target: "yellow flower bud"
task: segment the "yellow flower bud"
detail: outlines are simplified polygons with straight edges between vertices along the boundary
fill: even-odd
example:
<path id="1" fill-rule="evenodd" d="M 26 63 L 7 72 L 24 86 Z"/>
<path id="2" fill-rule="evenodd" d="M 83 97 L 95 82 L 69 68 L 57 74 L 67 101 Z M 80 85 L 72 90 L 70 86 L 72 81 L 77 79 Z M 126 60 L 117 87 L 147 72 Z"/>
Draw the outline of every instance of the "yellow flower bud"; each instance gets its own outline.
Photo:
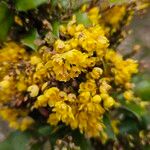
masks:
<path id="1" fill-rule="evenodd" d="M 91 74 L 92 78 L 97 79 L 99 79 L 101 74 L 102 74 L 103 70 L 100 68 L 96 67 L 92 70 Z"/>
<path id="2" fill-rule="evenodd" d="M 90 97 L 90 92 L 83 92 L 79 95 L 79 99 L 81 103 L 82 102 L 84 103 L 88 101 L 89 101 Z"/>
<path id="3" fill-rule="evenodd" d="M 0 82 L 0 88 L 5 88 L 3 89 L 9 88 L 10 84 L 11 83 L 7 80 L 4 80 Z"/>
<path id="4" fill-rule="evenodd" d="M 32 56 L 30 60 L 30 63 L 33 65 L 35 65 L 41 62 L 41 58 L 40 58 L 37 56 Z"/>
<path id="5" fill-rule="evenodd" d="M 92 98 L 92 102 L 99 103 L 101 102 L 101 98 L 100 95 L 96 95 Z"/>
<path id="6" fill-rule="evenodd" d="M 27 85 L 23 82 L 18 82 L 17 85 L 17 89 L 20 91 L 25 91 L 27 87 Z"/>
<path id="7" fill-rule="evenodd" d="M 133 91 L 129 90 L 127 92 L 126 90 L 123 94 L 124 98 L 129 101 L 134 99 Z"/>
<path id="8" fill-rule="evenodd" d="M 27 91 L 30 92 L 30 96 L 32 97 L 36 97 L 38 95 L 39 91 L 39 87 L 36 85 L 32 85 L 28 87 Z"/>
<path id="9" fill-rule="evenodd" d="M 113 98 L 112 97 L 108 97 L 108 98 L 104 100 L 104 107 L 107 109 L 113 106 L 115 102 Z"/>

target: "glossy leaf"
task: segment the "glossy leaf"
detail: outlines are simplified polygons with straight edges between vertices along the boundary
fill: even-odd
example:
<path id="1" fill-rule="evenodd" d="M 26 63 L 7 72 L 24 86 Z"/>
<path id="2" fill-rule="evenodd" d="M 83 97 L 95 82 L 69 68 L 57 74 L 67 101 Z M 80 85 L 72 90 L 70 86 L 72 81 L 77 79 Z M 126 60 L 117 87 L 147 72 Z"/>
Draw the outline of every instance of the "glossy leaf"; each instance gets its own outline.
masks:
<path id="1" fill-rule="evenodd" d="M 77 130 L 76 130 L 72 132 L 73 139 L 76 145 L 80 147 L 81 149 L 82 150 L 91 150 L 92 148 L 92 147 L 91 143 L 89 139 L 85 138 L 86 137 Z"/>
<path id="2" fill-rule="evenodd" d="M 40 5 L 47 2 L 47 0 L 15 0 L 15 5 L 17 9 L 17 10 L 21 11 L 25 11 L 36 8 Z"/>
<path id="3" fill-rule="evenodd" d="M 12 132 L 8 138 L 4 141 L 1 143 L 0 144 L 0 150 L 27 150 L 27 149 L 31 136 L 32 135 L 28 132 L 24 132 L 14 131 L 16 132 Z"/>
<path id="4" fill-rule="evenodd" d="M 0 41 L 4 41 L 6 38 L 11 26 L 13 22 L 13 15 L 11 14 L 10 13 L 7 6 L 4 2 L 1 2 L 0 5 Z"/>
<path id="5" fill-rule="evenodd" d="M 39 36 L 36 30 L 35 29 L 33 30 L 21 40 L 22 43 L 27 46 L 36 51 L 38 47 L 35 43 L 35 41 L 38 37 Z"/>
<path id="6" fill-rule="evenodd" d="M 134 103 L 130 103 L 128 104 L 124 103 L 124 104 L 125 105 L 120 108 L 123 109 L 131 113 L 140 121 L 141 121 L 141 116 L 143 116 L 146 112 L 146 110 L 139 105 L 138 105 Z"/>
<path id="7" fill-rule="evenodd" d="M 115 140 L 116 138 L 116 137 L 112 128 L 109 116 L 107 115 L 109 114 L 105 114 L 103 118 L 103 121 L 105 126 L 105 130 L 110 139 L 111 139 Z"/>
<path id="8" fill-rule="evenodd" d="M 134 89 L 136 94 L 140 97 L 143 99 L 141 100 L 146 100 L 150 101 L 150 80 L 141 80 L 143 81 L 138 81 L 140 82 L 136 83 L 135 89 Z"/>
<path id="9" fill-rule="evenodd" d="M 54 23 L 52 25 L 52 30 L 53 28 L 52 32 L 54 36 L 59 37 L 59 22 L 58 21 L 54 21 Z"/>
<path id="10" fill-rule="evenodd" d="M 38 129 L 38 133 L 43 136 L 46 136 L 51 134 L 52 128 L 51 129 L 50 125 L 45 125 L 47 126 L 42 126 Z"/>
<path id="11" fill-rule="evenodd" d="M 77 12 L 76 15 L 76 19 L 78 24 L 84 24 L 82 25 L 87 26 L 91 25 L 91 23 L 88 17 L 87 13 L 79 12 Z"/>
<path id="12" fill-rule="evenodd" d="M 146 114 L 142 116 L 142 128 L 147 129 L 149 128 L 150 122 L 150 112 L 147 112 Z"/>
<path id="13" fill-rule="evenodd" d="M 138 132 L 138 123 L 134 120 L 132 118 L 128 118 L 126 119 L 120 122 L 122 123 L 119 125 L 119 129 L 120 133 L 124 135 L 125 134 L 129 133 L 133 133 Z"/>

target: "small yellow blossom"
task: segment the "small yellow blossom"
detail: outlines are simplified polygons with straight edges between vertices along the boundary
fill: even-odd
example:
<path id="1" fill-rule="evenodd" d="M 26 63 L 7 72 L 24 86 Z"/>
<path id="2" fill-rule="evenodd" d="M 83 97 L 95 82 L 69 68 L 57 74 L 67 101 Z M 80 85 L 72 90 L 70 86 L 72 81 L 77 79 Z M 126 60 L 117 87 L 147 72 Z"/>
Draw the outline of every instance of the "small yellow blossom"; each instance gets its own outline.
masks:
<path id="1" fill-rule="evenodd" d="M 111 123 L 113 130 L 115 134 L 119 134 L 119 130 L 118 126 L 120 122 L 119 120 L 112 120 Z"/>
<path id="2" fill-rule="evenodd" d="M 14 19 L 15 23 L 16 23 L 21 26 L 23 26 L 23 23 L 20 17 L 19 16 L 15 16 Z"/>
<path id="3" fill-rule="evenodd" d="M 107 109 L 113 106 L 115 103 L 114 99 L 111 97 L 109 97 L 105 99 L 104 102 L 104 108 Z"/>
<path id="4" fill-rule="evenodd" d="M 101 98 L 100 95 L 96 95 L 92 98 L 92 102 L 99 103 L 101 102 Z"/>
<path id="5" fill-rule="evenodd" d="M 133 91 L 129 90 L 127 92 L 126 90 L 123 94 L 124 98 L 128 101 L 130 101 L 134 99 L 134 95 Z"/>
<path id="6" fill-rule="evenodd" d="M 30 117 L 27 117 L 23 118 L 20 126 L 20 130 L 23 131 L 24 131 L 31 126 L 34 122 L 34 120 Z"/>
<path id="7" fill-rule="evenodd" d="M 31 97 L 36 97 L 38 95 L 39 91 L 39 87 L 36 85 L 30 85 L 32 86 L 28 87 L 27 91 L 29 92 Z"/>
<path id="8" fill-rule="evenodd" d="M 35 65 L 41 62 L 41 59 L 37 56 L 32 56 L 30 61 L 32 65 Z"/>

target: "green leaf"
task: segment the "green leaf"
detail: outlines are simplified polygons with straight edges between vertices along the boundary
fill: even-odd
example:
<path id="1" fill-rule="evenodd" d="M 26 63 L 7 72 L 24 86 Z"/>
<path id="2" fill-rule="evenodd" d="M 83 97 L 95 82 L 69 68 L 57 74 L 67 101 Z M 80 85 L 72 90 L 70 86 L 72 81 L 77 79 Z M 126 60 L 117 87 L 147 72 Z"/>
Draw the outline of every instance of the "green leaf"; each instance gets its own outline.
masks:
<path id="1" fill-rule="evenodd" d="M 35 43 L 35 41 L 39 36 L 36 30 L 35 29 L 33 30 L 21 40 L 22 43 L 27 46 L 36 51 L 38 47 Z"/>
<path id="2" fill-rule="evenodd" d="M 150 119 L 149 115 L 150 117 L 150 112 L 147 112 L 146 114 L 142 116 L 142 124 L 141 122 L 142 128 L 147 129 L 149 128 L 150 123 Z"/>
<path id="3" fill-rule="evenodd" d="M 31 134 L 28 132 L 24 132 L 14 131 L 16 132 L 12 132 L 6 140 L 1 143 L 0 144 L 0 150 L 27 150 L 27 147 L 29 143 L 30 137 L 31 139 Z"/>
<path id="4" fill-rule="evenodd" d="M 0 4 L 0 41 L 4 41 L 6 38 L 11 26 L 13 22 L 13 16 L 9 11 L 7 6 L 6 3 L 2 2 Z"/>
<path id="5" fill-rule="evenodd" d="M 91 24 L 91 22 L 88 17 L 87 13 L 79 12 L 77 12 L 76 15 L 76 19 L 78 24 L 83 24 L 85 26 L 90 26 Z"/>
<path id="6" fill-rule="evenodd" d="M 38 133 L 43 136 L 46 136 L 51 134 L 52 130 L 53 129 L 49 126 L 51 125 L 44 125 L 46 126 L 42 126 L 38 129 Z"/>
<path id="7" fill-rule="evenodd" d="M 70 6 L 70 2 L 71 4 L 70 0 L 61 0 L 60 2 L 61 6 L 65 9 L 68 9 Z"/>
<path id="8" fill-rule="evenodd" d="M 120 126 L 119 124 L 119 129 L 120 133 L 124 135 L 125 134 L 129 133 L 133 133 L 138 132 L 139 128 L 138 127 L 138 123 L 132 118 L 128 118 L 130 117 L 126 118 L 125 120 L 122 120 Z"/>
<path id="9" fill-rule="evenodd" d="M 57 4 L 57 0 L 51 0 L 51 3 L 50 3 L 52 7 L 52 8 L 56 6 Z"/>
<path id="10" fill-rule="evenodd" d="M 52 25 L 52 30 L 53 28 L 52 32 L 54 36 L 59 37 L 59 25 L 60 25 L 58 21 L 54 21 L 54 23 Z"/>
<path id="11" fill-rule="evenodd" d="M 129 104 L 125 103 L 123 104 L 125 105 L 120 108 L 127 110 L 125 111 L 127 111 L 131 113 L 140 121 L 141 121 L 141 116 L 143 116 L 146 112 L 146 110 L 139 105 L 138 105 L 133 102 L 134 103 L 127 103 Z"/>
<path id="12" fill-rule="evenodd" d="M 63 139 L 61 138 L 65 137 L 65 136 L 68 131 L 68 127 L 67 129 L 65 125 L 60 125 L 62 126 L 59 126 L 53 130 L 50 136 L 50 141 L 52 148 L 53 149 L 56 143 L 57 138 L 58 139 Z"/>
<path id="13" fill-rule="evenodd" d="M 7 12 L 8 14 L 8 9 L 6 3 L 2 2 L 0 4 L 0 22 L 4 19 L 5 19 Z"/>
<path id="14" fill-rule="evenodd" d="M 110 139 L 111 139 L 115 140 L 116 138 L 116 137 L 112 128 L 110 119 L 108 115 L 109 114 L 105 114 L 103 118 L 103 121 L 106 128 L 105 129 L 106 132 Z"/>
<path id="15" fill-rule="evenodd" d="M 43 146 L 44 143 L 38 142 L 39 143 L 32 144 L 30 149 L 28 150 L 42 150 Z"/>
<path id="16" fill-rule="evenodd" d="M 136 117 L 140 122 L 141 120 L 141 116 L 143 116 L 146 112 L 145 108 L 142 107 L 138 104 L 134 102 L 128 102 L 130 103 L 126 102 L 126 101 L 121 93 L 117 98 L 121 104 L 120 109 L 119 107 L 120 110 L 118 111 L 122 110 L 125 111 L 130 114 L 130 113 Z"/>
<path id="17" fill-rule="evenodd" d="M 136 94 L 140 97 L 143 99 L 141 100 L 146 100 L 150 101 L 150 80 L 145 80 L 141 81 L 137 82 L 139 83 L 134 83 L 136 84 L 135 89 L 134 89 Z"/>
<path id="18" fill-rule="evenodd" d="M 126 0 L 109 0 L 110 3 L 121 3 L 128 2 Z"/>
<path id="19" fill-rule="evenodd" d="M 126 107 L 136 114 L 136 115 L 143 116 L 141 115 L 145 114 L 145 112 L 146 112 L 144 108 L 137 104 L 133 103 L 128 103 L 130 104 L 126 104 Z"/>
<path id="20" fill-rule="evenodd" d="M 81 150 L 92 150 L 92 146 L 90 140 L 84 137 L 85 136 L 78 131 L 79 130 L 74 130 L 72 133 L 73 139 L 76 145 L 80 147 Z"/>
<path id="21" fill-rule="evenodd" d="M 48 1 L 46 0 L 15 0 L 15 6 L 17 9 L 17 10 L 21 11 L 25 11 L 36 8 L 40 5 L 45 3 Z"/>

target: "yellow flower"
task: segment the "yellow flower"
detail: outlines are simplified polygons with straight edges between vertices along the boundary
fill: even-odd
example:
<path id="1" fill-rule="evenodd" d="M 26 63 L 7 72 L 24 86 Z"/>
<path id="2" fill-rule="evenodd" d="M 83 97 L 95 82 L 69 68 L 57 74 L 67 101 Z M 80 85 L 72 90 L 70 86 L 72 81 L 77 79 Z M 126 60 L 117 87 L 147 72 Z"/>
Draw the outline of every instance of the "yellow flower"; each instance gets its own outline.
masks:
<path id="1" fill-rule="evenodd" d="M 132 59 L 123 60 L 122 56 L 111 50 L 110 50 L 106 53 L 105 58 L 106 60 L 111 62 L 114 66 L 115 67 L 112 67 L 111 71 L 114 75 L 115 80 L 116 84 L 120 84 L 125 85 L 125 83 L 131 82 L 130 81 L 132 74 L 134 74 L 138 72 L 138 68 L 137 70 L 138 65 L 137 62 Z"/>
<path id="2" fill-rule="evenodd" d="M 105 80 L 103 81 L 102 79 L 101 83 L 102 82 L 99 88 L 100 93 L 102 93 L 103 94 L 108 92 L 111 88 L 111 87 Z"/>
<path id="3" fill-rule="evenodd" d="M 60 119 L 59 120 L 60 122 L 60 120 L 68 125 L 69 125 L 72 120 L 74 120 L 74 116 L 72 112 L 72 108 L 68 105 L 65 103 L 61 101 L 59 103 L 58 101 L 52 111 L 55 113 L 56 118 Z"/>
<path id="4" fill-rule="evenodd" d="M 39 91 L 39 87 L 36 85 L 33 85 L 29 86 L 27 90 L 29 93 L 31 97 L 36 97 L 38 95 Z"/>
<path id="5" fill-rule="evenodd" d="M 48 99 L 48 105 L 52 107 L 53 106 L 55 105 L 58 100 L 59 102 L 59 89 L 55 87 L 53 87 L 49 89 L 44 92 L 44 96 Z"/>
<path id="6" fill-rule="evenodd" d="M 54 50 L 57 52 L 61 52 L 61 53 L 65 51 L 65 42 L 63 42 L 63 41 L 59 39 L 55 41 L 54 46 Z"/>
<path id="7" fill-rule="evenodd" d="M 87 80 L 84 84 L 84 82 L 81 83 L 79 87 L 79 92 L 82 92 L 87 91 L 91 93 L 93 96 L 96 92 L 96 88 L 97 89 L 96 85 L 95 80 L 89 79 L 91 80 Z"/>
<path id="8" fill-rule="evenodd" d="M 120 122 L 119 120 L 112 120 L 111 123 L 113 130 L 115 134 L 119 134 L 119 130 L 118 126 Z"/>
<path id="9" fill-rule="evenodd" d="M 52 125 L 57 125 L 60 120 L 59 117 L 58 119 L 55 113 L 54 113 L 50 114 L 50 115 L 47 121 L 47 122 Z"/>
<path id="10" fill-rule="evenodd" d="M 10 84 L 11 83 L 7 80 L 4 80 L 0 82 L 0 88 L 7 89 L 5 88 L 9 88 Z"/>
<path id="11" fill-rule="evenodd" d="M 91 9 L 90 10 L 88 13 L 89 18 L 93 25 L 100 23 L 99 22 L 100 17 L 101 19 L 101 15 L 99 13 L 99 8 L 98 7 L 94 7 Z"/>
<path id="12" fill-rule="evenodd" d="M 19 16 L 15 16 L 14 19 L 15 23 L 16 23 L 21 26 L 23 26 L 23 23 L 20 17 Z"/>
<path id="13" fill-rule="evenodd" d="M 27 88 L 27 86 L 24 81 L 21 82 L 20 80 L 17 84 L 17 87 L 18 91 L 25 91 Z"/>
<path id="14" fill-rule="evenodd" d="M 109 97 L 105 99 L 104 102 L 104 108 L 107 109 L 113 106 L 115 103 L 114 99 L 111 97 Z"/>
<path id="15" fill-rule="evenodd" d="M 32 56 L 30 59 L 30 63 L 33 65 L 35 65 L 41 63 L 41 58 L 37 56 Z"/>
<path id="16" fill-rule="evenodd" d="M 103 18 L 106 23 L 112 25 L 114 27 L 118 27 L 121 20 L 122 20 L 126 13 L 126 6 L 124 5 L 120 6 L 115 6 L 110 9 L 111 10 L 106 11 L 106 13 L 105 13 Z"/>
<path id="17" fill-rule="evenodd" d="M 30 127 L 31 125 L 32 123 L 33 125 L 34 120 L 31 118 L 26 115 L 28 115 L 27 111 L 22 110 L 18 109 L 6 108 L 5 106 L 4 108 L 0 110 L 0 114 L 3 119 L 9 122 L 9 126 L 12 128 L 17 129 L 19 129 L 23 131 Z"/>
<path id="18" fill-rule="evenodd" d="M 85 103 L 89 101 L 90 99 L 90 95 L 91 97 L 90 92 L 81 92 L 79 96 L 79 100 L 81 103 Z"/>
<path id="19" fill-rule="evenodd" d="M 100 68 L 96 67 L 95 66 L 90 74 L 93 79 L 99 79 L 102 74 L 103 70 Z"/>
<path id="20" fill-rule="evenodd" d="M 129 90 L 127 92 L 126 90 L 123 94 L 124 98 L 128 101 L 130 101 L 134 99 L 134 95 L 133 91 Z"/>
<path id="21" fill-rule="evenodd" d="M 92 102 L 99 103 L 101 102 L 101 98 L 100 95 L 94 95 L 96 96 L 92 97 Z"/>
<path id="22" fill-rule="evenodd" d="M 38 97 L 36 101 L 33 106 L 33 108 L 36 108 L 43 107 L 47 106 L 48 100 L 48 99 L 45 95 L 42 95 L 38 96 Z"/>
<path id="23" fill-rule="evenodd" d="M 23 131 L 24 131 L 30 127 L 34 122 L 34 120 L 30 117 L 26 117 L 22 119 L 20 126 L 20 130 Z"/>

